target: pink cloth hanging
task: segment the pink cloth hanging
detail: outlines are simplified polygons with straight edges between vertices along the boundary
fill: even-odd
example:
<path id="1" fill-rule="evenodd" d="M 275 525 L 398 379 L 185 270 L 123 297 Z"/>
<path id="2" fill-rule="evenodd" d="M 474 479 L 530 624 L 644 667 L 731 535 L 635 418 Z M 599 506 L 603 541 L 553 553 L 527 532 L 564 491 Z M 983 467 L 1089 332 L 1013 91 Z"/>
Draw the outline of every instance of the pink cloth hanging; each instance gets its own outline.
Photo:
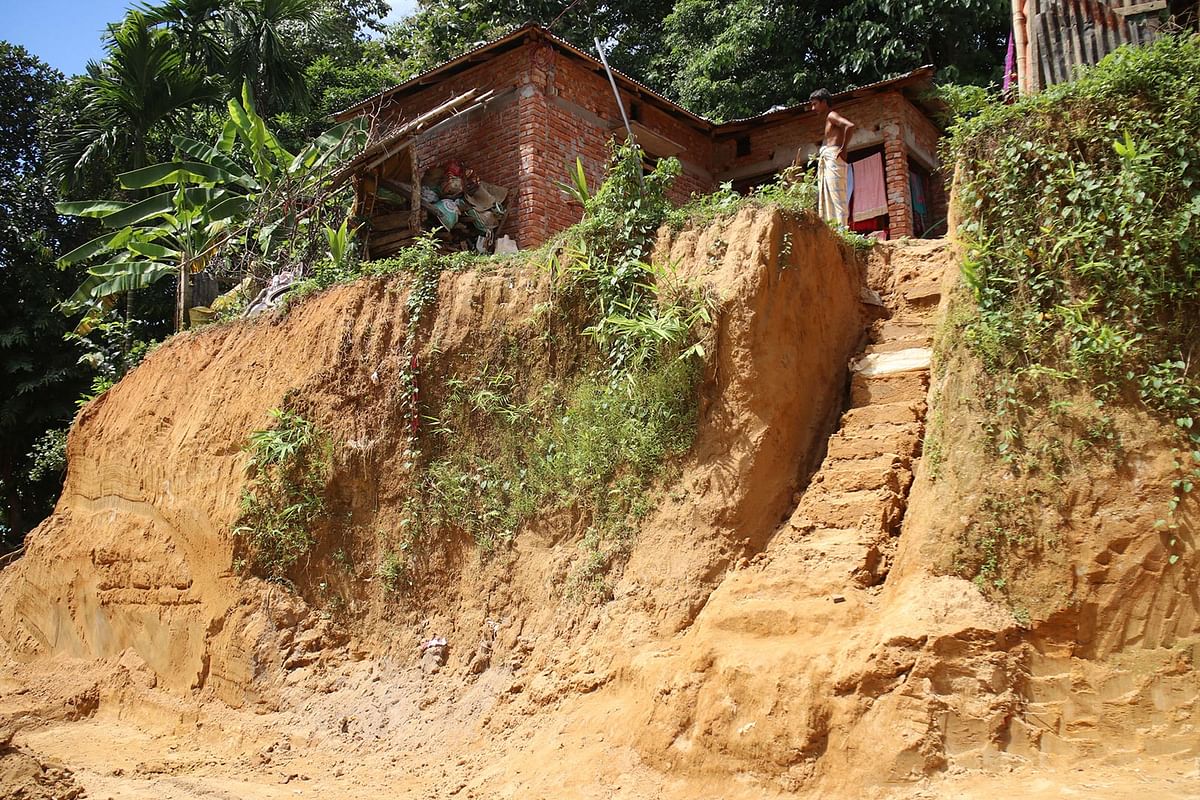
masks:
<path id="1" fill-rule="evenodd" d="M 1010 90 L 1017 82 L 1017 74 L 1015 52 L 1015 41 L 1012 33 L 1010 32 L 1004 64 L 1004 75 L 1002 89 L 1003 94 L 1007 94 Z"/>
<path id="2" fill-rule="evenodd" d="M 888 214 L 885 179 L 882 154 L 876 153 L 852 163 L 854 178 L 853 211 L 852 219 L 857 222 Z"/>

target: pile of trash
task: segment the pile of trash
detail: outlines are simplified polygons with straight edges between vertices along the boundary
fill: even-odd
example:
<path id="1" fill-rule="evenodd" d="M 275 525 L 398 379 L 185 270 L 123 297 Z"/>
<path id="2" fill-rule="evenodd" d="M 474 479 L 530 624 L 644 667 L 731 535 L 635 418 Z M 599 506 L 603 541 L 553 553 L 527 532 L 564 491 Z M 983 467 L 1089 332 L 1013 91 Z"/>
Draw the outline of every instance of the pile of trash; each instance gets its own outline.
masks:
<path id="1" fill-rule="evenodd" d="M 503 224 L 508 213 L 505 201 L 508 195 L 508 189 L 483 181 L 470 169 L 457 160 L 451 160 L 444 165 L 428 170 L 422 177 L 420 190 L 421 204 L 431 218 L 431 227 L 440 227 L 452 248 L 487 253 L 516 252 L 516 243 L 508 237 L 496 238 L 496 233 Z"/>

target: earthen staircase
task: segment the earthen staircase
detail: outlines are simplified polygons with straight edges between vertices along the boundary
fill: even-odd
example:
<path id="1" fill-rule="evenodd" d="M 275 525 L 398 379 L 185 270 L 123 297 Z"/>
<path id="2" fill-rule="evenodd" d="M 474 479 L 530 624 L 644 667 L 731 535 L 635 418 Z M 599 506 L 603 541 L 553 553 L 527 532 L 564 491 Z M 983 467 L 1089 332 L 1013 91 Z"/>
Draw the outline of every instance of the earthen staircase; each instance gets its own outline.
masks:
<path id="1" fill-rule="evenodd" d="M 873 289 L 882 303 L 879 318 L 869 328 L 867 346 L 851 365 L 849 408 L 843 413 L 838 430 L 831 436 L 825 458 L 790 518 L 790 526 L 798 535 L 795 542 L 822 559 L 827 570 L 830 557 L 841 559 L 852 586 L 863 589 L 879 584 L 886 575 L 907 504 L 915 460 L 919 458 L 923 441 L 933 333 L 942 277 L 950 256 L 945 242 L 934 241 L 886 245 L 871 269 Z"/>
<path id="2" fill-rule="evenodd" d="M 764 551 L 727 576 L 698 615 L 680 648 L 688 657 L 672 661 L 654 655 L 653 670 L 680 705 L 679 714 L 694 716 L 673 745 L 683 751 L 695 744 L 733 759 L 730 769 L 757 763 L 766 750 L 793 754 L 795 763 L 787 768 L 801 779 L 835 738 L 847 733 L 833 728 L 862 716 L 851 708 L 864 697 L 880 696 L 902 671 L 872 660 L 881 639 L 874 623 L 880 610 L 880 585 L 888 573 L 923 437 L 931 346 L 942 276 L 952 261 L 948 246 L 941 241 L 886 245 L 872 256 L 871 293 L 880 318 L 869 326 L 867 344 L 850 365 L 849 401 L 817 472 Z M 901 751 L 930 730 L 929 709 L 915 701 L 890 717 Z M 686 675 L 687 691 L 675 685 Z"/>

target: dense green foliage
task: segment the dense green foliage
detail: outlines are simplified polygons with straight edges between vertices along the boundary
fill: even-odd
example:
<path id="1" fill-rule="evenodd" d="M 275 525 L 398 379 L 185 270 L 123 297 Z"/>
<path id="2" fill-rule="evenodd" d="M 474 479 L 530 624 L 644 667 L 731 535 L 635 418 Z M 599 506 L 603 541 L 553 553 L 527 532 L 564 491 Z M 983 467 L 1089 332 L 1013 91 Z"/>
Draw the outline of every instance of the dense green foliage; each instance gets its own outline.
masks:
<path id="1" fill-rule="evenodd" d="M 669 91 L 685 105 L 720 120 L 749 116 L 778 104 L 790 105 L 807 100 L 810 91 L 823 86 L 835 91 L 879 80 L 929 63 L 941 68 L 942 78 L 966 82 L 996 81 L 1010 23 L 1011 5 L 1003 0 L 937 0 L 920 4 L 869 1 L 796 3 L 770 0 L 679 0 L 664 22 L 664 56 L 659 67 L 660 74 L 671 77 Z"/>
<path id="2" fill-rule="evenodd" d="M 333 174 L 362 148 L 367 136 L 361 119 L 339 123 L 296 153 L 286 150 L 257 113 L 247 82 L 241 100 L 228 100 L 229 117 L 212 146 L 184 136 L 173 136 L 177 159 L 120 174 L 123 188 L 156 192 L 135 202 L 116 200 L 66 202 L 58 204 L 59 213 L 98 219 L 107 231 L 62 257 L 65 265 L 92 260 L 102 262 L 89 267 L 86 280 L 62 308 L 68 314 L 87 312 L 80 329 L 86 333 L 112 306 L 117 296 L 145 288 L 169 274 L 176 277 L 185 296 L 190 275 L 218 260 L 245 263 L 248 257 L 277 271 L 289 267 L 302 271 L 314 260 L 315 251 L 327 241 L 344 258 L 349 248 L 347 227 L 343 221 L 339 234 L 322 228 L 330 215 L 344 217 L 348 184 L 334 185 Z M 180 298 L 179 328 L 186 301 Z"/>
<path id="3" fill-rule="evenodd" d="M 1200 159 L 1195 148 L 1200 136 L 1200 38 L 1166 37 L 1150 48 L 1120 50 L 1079 80 L 1009 106 L 998 105 L 957 127 L 951 149 L 963 161 L 965 177 L 959 201 L 967 215 L 963 231 L 971 247 L 963 272 L 981 310 L 968 335 L 991 369 L 1017 371 L 1050 364 L 1105 399 L 1132 390 L 1151 408 L 1186 419 L 1200 406 L 1200 384 L 1190 358 L 1200 324 Z"/>
<path id="4" fill-rule="evenodd" d="M 176 126 L 188 108 L 217 100 L 217 92 L 202 67 L 187 62 L 172 36 L 162 30 L 152 28 L 140 13 L 132 12 L 125 20 L 110 29 L 104 65 L 90 64 L 87 75 L 80 79 L 84 105 L 77 112 L 76 125 L 55 143 L 52 154 L 51 168 L 55 175 L 70 184 L 76 173 L 97 169 L 97 162 L 112 159 L 123 167 L 140 168 L 146 164 L 151 130 L 159 125 Z"/>
<path id="5" fill-rule="evenodd" d="M 1174 431 L 1177 457 L 1172 497 L 1160 521 L 1166 547 L 1176 549 L 1174 510 L 1200 481 L 1200 379 L 1194 357 L 1200 329 L 1200 86 L 1200 37 L 1168 36 L 1149 47 L 1120 49 L 1075 81 L 1010 105 L 993 104 L 955 125 L 949 152 L 962 163 L 959 203 L 965 220 L 960 231 L 968 249 L 962 270 L 971 303 L 949 319 L 949 343 L 961 342 L 979 359 L 984 375 L 977 389 L 987 408 L 982 427 L 992 453 L 1014 473 L 1033 477 L 1047 497 L 1077 457 L 1120 461 L 1124 450 L 1112 406 L 1143 410 L 1162 419 Z M 1010 509 L 1028 506 L 1029 497 L 1013 497 L 999 484 L 984 500 L 985 521 L 967 531 L 971 542 L 960 559 L 984 589 L 1004 590 L 1008 570 L 1020 562 L 1009 551 L 1030 545 Z M 937 420 L 931 422 L 929 453 L 940 456 Z"/>
<path id="6" fill-rule="evenodd" d="M 246 470 L 249 484 L 241 499 L 241 512 L 234 531 L 240 544 L 239 566 L 261 577 L 276 581 L 286 581 L 289 572 L 310 550 L 314 542 L 313 528 L 325 511 L 325 491 L 331 468 L 331 447 L 328 437 L 313 423 L 294 410 L 272 409 L 273 426 L 253 433 L 247 446 L 250 457 Z"/>
<path id="7" fill-rule="evenodd" d="M 63 78 L 22 48 L 0 41 L 0 548 L 19 538 L 46 514 L 57 492 L 58 472 L 49 468 L 29 477 L 31 450 L 46 430 L 66 425 L 74 410 L 73 399 L 87 383 L 87 371 L 76 363 L 79 356 L 62 337 L 69 327 L 55 308 L 78 278 L 54 269 L 54 256 L 78 235 L 54 213 L 54 191 L 45 169 L 45 149 L 52 118 L 46 111 Z"/>
<path id="8" fill-rule="evenodd" d="M 990 83 L 999 79 L 1012 8 L 1006 0 L 938 0 L 921 4 L 869 1 L 796 3 L 777 0 L 657 0 L 650 1 L 478 0 L 466 4 L 441 0 L 422 0 L 418 14 L 389 31 L 387 42 L 403 73 L 411 76 L 530 20 L 552 26 L 555 32 L 585 50 L 594 51 L 594 36 L 607 44 L 613 65 L 700 114 L 719 119 L 749 116 L 779 104 L 795 104 L 823 85 L 835 92 L 895 75 L 931 62 L 948 81 Z"/>

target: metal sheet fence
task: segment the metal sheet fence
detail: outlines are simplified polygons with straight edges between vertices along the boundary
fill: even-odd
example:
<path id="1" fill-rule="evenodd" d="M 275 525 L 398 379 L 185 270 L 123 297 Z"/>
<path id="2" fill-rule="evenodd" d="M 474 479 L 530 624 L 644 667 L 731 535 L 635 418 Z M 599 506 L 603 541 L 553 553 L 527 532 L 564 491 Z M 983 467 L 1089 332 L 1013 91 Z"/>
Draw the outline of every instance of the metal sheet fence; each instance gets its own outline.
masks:
<path id="1" fill-rule="evenodd" d="M 1026 17 L 1032 90 L 1071 80 L 1079 66 L 1095 64 L 1106 55 L 1123 44 L 1141 45 L 1152 41 L 1163 27 L 1167 8 L 1166 0 L 1147 2 L 1140 0 L 1028 0 Z"/>

